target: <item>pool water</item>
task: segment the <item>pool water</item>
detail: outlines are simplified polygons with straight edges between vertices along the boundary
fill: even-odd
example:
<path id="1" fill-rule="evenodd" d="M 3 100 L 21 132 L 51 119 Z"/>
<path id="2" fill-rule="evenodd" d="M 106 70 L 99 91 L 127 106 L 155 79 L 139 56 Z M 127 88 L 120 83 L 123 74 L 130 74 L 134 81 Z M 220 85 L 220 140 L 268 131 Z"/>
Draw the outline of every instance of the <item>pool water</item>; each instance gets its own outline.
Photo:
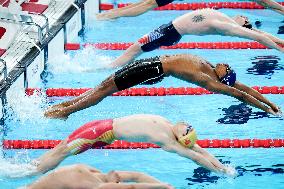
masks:
<path id="1" fill-rule="evenodd" d="M 11 103 L 12 108 L 9 112 L 2 134 L 4 139 L 63 139 L 81 125 L 91 120 L 117 117 L 139 113 L 157 114 L 165 117 L 173 122 L 183 120 L 191 123 L 196 129 L 200 139 L 251 138 L 284 138 L 284 125 L 283 118 L 274 117 L 250 106 L 244 104 L 233 98 L 222 95 L 177 96 L 141 97 L 108 97 L 96 106 L 87 109 L 73 114 L 67 121 L 43 119 L 42 114 L 43 109 L 49 103 L 57 103 L 68 98 L 25 97 L 20 93 L 15 95 L 15 102 Z M 86 163 L 104 171 L 117 170 L 126 170 L 141 171 L 149 174 L 180 189 L 187 188 L 230 188 L 234 189 L 261 188 L 282 189 L 284 182 L 284 152 L 284 148 L 260 149 L 207 149 L 223 162 L 235 166 L 239 173 L 238 178 L 228 178 L 212 173 L 201 168 L 191 161 L 158 149 L 136 150 L 90 150 L 82 154 L 66 159 L 60 166 L 78 163 Z M 201 56 L 213 63 L 228 62 L 235 70 L 239 81 L 251 86 L 282 86 L 284 78 L 283 54 L 275 50 L 214 50 L 193 49 L 189 50 L 158 50 L 144 54 L 140 57 L 148 57 L 166 54 L 189 53 Z M 74 88 L 95 87 L 115 70 L 96 71 L 97 68 L 108 63 L 124 51 L 106 51 L 87 48 L 79 51 L 69 52 L 64 56 L 49 62 L 48 74 L 44 82 L 38 84 L 39 87 L 50 88 Z M 135 18 L 122 18 L 115 21 L 101 22 L 92 21 L 86 30 L 84 37 L 77 40 L 81 43 L 91 42 L 133 42 L 146 33 L 162 24 L 166 23 L 188 11 L 152 11 Z M 24 163 L 43 154 L 47 150 L 3 150 L 3 157 L 0 161 L 0 188 L 14 188 L 34 181 L 37 177 L 18 179 L 10 179 L 4 175 L 11 174 L 9 162 Z M 280 15 L 269 10 L 235 10 L 221 9 L 220 11 L 229 15 L 244 14 L 254 21 L 262 21 L 261 29 L 282 38 L 284 36 L 277 33 L 283 19 Z M 232 37 L 212 36 L 184 36 L 180 42 L 239 41 L 247 41 L 249 40 Z M 169 77 L 152 87 L 185 87 L 194 85 Z M 284 95 L 264 95 L 271 101 L 284 108 Z"/>

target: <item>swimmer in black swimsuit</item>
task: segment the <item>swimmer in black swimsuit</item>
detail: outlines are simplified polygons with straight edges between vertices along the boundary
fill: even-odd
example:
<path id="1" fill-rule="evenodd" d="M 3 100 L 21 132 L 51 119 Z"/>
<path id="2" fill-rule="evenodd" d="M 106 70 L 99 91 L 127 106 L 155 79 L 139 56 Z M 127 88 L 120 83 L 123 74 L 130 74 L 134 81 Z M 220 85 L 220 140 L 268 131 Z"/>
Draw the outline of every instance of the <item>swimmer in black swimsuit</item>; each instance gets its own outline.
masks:
<path id="1" fill-rule="evenodd" d="M 231 96 L 241 101 L 263 110 L 274 115 L 282 114 L 280 108 L 271 102 L 255 90 L 237 81 L 236 80 L 236 73 L 230 68 L 228 64 L 218 64 L 214 66 L 200 57 L 186 54 L 163 56 L 139 60 L 135 61 L 116 72 L 105 80 L 98 86 L 73 99 L 50 107 L 45 113 L 45 117 L 56 118 L 67 118 L 70 114 L 97 104 L 109 95 L 113 94 L 115 92 L 122 90 L 141 84 L 152 84 L 160 81 L 166 76 L 172 76 L 197 85 L 214 92 L 220 93 L 226 95 Z"/>
<path id="2" fill-rule="evenodd" d="M 110 10 L 102 13 L 97 14 L 97 19 L 100 20 L 104 20 L 113 19 L 121 17 L 132 17 L 137 16 L 143 14 L 148 11 L 154 9 L 154 8 L 164 6 L 168 4 L 173 2 L 175 0 L 142 0 L 136 3 L 133 3 L 124 7 L 119 8 Z"/>

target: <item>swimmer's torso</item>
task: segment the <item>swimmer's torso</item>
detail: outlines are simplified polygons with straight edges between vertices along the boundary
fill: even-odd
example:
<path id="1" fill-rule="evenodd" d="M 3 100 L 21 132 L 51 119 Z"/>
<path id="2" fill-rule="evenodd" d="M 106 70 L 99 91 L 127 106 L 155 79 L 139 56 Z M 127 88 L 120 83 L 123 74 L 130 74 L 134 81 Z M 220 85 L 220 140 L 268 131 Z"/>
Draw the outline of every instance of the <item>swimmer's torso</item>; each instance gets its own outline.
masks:
<path id="1" fill-rule="evenodd" d="M 167 75 L 172 75 L 180 79 L 197 84 L 199 84 L 199 78 L 201 74 L 205 74 L 209 76 L 211 78 L 215 80 L 219 80 L 218 79 L 214 71 L 213 67 L 209 62 L 202 58 L 194 55 L 186 54 L 178 54 L 180 55 L 161 56 L 160 60 L 161 60 L 164 70 Z"/>
<path id="2" fill-rule="evenodd" d="M 173 20 L 173 24 L 177 31 L 182 35 L 187 34 L 201 35 L 205 35 L 212 34 L 210 35 L 219 34 L 212 26 L 212 23 L 217 20 L 227 22 L 234 23 L 235 21 L 226 15 L 222 13 L 212 9 L 199 9 L 201 10 L 194 11 L 183 15 Z"/>
<path id="3" fill-rule="evenodd" d="M 169 121 L 162 117 L 157 115 L 141 114 L 136 114 L 138 115 L 133 115 L 114 119 L 113 124 L 113 128 L 115 136 L 119 139 L 124 140 L 135 142 L 143 142 L 164 143 L 160 140 L 162 140 L 165 138 L 171 137 L 171 138 L 175 139 L 171 128 L 171 124 Z"/>

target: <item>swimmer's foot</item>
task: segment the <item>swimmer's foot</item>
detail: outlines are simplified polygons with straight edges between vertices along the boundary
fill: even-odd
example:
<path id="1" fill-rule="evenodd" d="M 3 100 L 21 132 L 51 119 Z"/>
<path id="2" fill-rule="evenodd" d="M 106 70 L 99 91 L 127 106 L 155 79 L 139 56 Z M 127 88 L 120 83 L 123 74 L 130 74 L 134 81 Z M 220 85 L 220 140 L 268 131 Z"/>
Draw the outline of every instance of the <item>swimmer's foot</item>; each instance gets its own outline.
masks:
<path id="1" fill-rule="evenodd" d="M 117 18 L 115 18 L 115 16 L 110 15 L 112 14 L 107 14 L 101 13 L 96 15 L 96 19 L 99 21 L 111 21 Z"/>
<path id="2" fill-rule="evenodd" d="M 61 109 L 63 108 L 49 108 L 44 112 L 44 116 L 48 118 L 59 119 L 66 120 L 68 118 L 69 114 L 67 114 Z"/>
<path id="3" fill-rule="evenodd" d="M 67 100 L 66 102 L 64 102 L 50 106 L 50 107 L 47 108 L 49 109 L 60 109 L 65 108 L 71 105 L 70 104 Z"/>

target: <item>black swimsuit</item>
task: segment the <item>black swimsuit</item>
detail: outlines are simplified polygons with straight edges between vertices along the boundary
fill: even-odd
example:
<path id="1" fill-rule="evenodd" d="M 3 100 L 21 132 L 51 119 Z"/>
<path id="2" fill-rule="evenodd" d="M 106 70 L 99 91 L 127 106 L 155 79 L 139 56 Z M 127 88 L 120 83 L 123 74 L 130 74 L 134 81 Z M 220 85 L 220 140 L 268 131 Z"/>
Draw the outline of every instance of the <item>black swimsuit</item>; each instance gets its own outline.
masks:
<path id="1" fill-rule="evenodd" d="M 157 5 L 160 7 L 168 4 L 173 2 L 175 0 L 156 0 Z"/>
<path id="2" fill-rule="evenodd" d="M 115 73 L 114 77 L 114 81 L 118 89 L 119 90 L 123 90 L 134 86 L 140 84 L 152 84 L 156 83 L 160 81 L 164 78 L 164 73 L 160 59 L 160 57 L 155 57 L 153 58 L 141 59 L 129 64 L 124 67 L 116 72 Z"/>
<path id="3" fill-rule="evenodd" d="M 172 23 L 171 21 L 170 23 L 162 25 L 148 34 L 147 34 L 138 40 L 138 41 L 141 45 L 141 49 L 145 52 L 148 52 L 156 49 L 162 46 L 170 46 L 176 44 L 181 38 L 182 37 L 175 28 Z"/>

